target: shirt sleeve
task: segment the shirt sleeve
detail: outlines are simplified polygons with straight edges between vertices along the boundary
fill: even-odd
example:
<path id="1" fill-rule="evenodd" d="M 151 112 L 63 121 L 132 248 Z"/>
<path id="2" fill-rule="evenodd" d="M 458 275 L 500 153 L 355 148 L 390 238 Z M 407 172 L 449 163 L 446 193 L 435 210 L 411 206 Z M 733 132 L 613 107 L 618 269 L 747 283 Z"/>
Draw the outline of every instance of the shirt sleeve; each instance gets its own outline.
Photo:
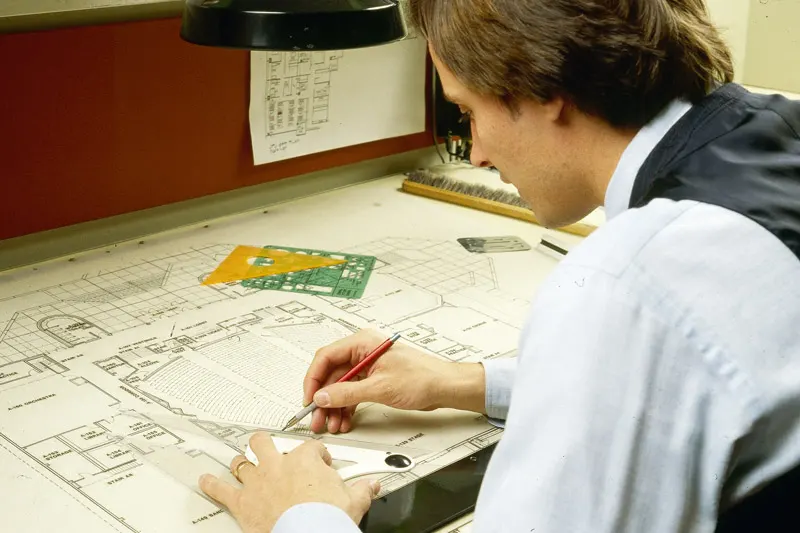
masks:
<path id="1" fill-rule="evenodd" d="M 304 503 L 293 506 L 281 515 L 271 533 L 306 533 L 314 531 L 323 531 L 327 533 L 360 533 L 360 529 L 344 511 L 332 505 L 323 503 Z"/>
<path id="2" fill-rule="evenodd" d="M 485 361 L 481 362 L 484 368 L 486 385 L 485 394 L 486 398 L 485 403 L 486 412 L 490 422 L 502 428 L 508 412 L 517 364 L 517 358 L 508 358 Z"/>
<path id="3" fill-rule="evenodd" d="M 719 492 L 731 459 L 731 445 L 743 429 L 740 407 L 708 361 L 723 362 L 726 356 L 719 345 L 702 337 L 702 328 L 671 304 L 669 297 L 646 283 L 624 283 L 608 274 L 565 268 L 538 295 L 516 373 L 516 383 L 504 433 L 485 478 L 477 508 L 475 531 L 530 531 L 550 533 L 714 533 Z M 496 516 L 505 517 L 498 525 Z"/>

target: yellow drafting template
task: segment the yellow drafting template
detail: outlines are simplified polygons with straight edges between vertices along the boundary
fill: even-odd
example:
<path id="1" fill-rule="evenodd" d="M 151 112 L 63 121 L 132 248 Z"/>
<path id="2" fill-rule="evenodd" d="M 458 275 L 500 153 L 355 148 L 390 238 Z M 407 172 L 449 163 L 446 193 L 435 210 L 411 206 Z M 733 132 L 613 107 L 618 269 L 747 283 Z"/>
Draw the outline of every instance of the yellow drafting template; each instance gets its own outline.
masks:
<path id="1" fill-rule="evenodd" d="M 346 263 L 348 260 L 316 256 L 282 250 L 240 245 L 235 248 L 202 283 L 202 285 L 210 285 L 279 274 L 330 266 Z M 269 259 L 273 262 L 269 265 L 261 266 L 252 264 L 252 259 L 263 258 Z"/>

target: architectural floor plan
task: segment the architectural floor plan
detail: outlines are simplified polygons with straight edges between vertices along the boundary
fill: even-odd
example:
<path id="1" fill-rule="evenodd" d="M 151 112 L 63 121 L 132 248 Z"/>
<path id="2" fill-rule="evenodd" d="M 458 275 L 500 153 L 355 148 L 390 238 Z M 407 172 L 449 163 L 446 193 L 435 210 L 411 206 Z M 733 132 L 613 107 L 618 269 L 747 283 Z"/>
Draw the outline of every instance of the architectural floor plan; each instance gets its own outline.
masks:
<path id="1" fill-rule="evenodd" d="M 100 271 L 66 283 L 0 298 L 0 363 L 9 363 L 37 354 L 45 355 L 67 348 L 91 343 L 125 330 L 166 319 L 219 302 L 235 300 L 258 293 L 237 283 L 202 287 L 201 281 L 236 245 L 218 243 L 145 259 L 118 269 Z M 513 352 L 516 340 L 514 333 L 526 309 L 527 300 L 513 298 L 497 290 L 489 257 L 467 253 L 457 242 L 388 238 L 350 249 L 351 253 L 369 253 L 380 258 L 370 292 L 358 300 L 320 298 L 345 312 L 379 327 L 422 328 L 403 336 L 453 360 L 469 358 L 489 336 L 486 328 L 494 329 L 500 338 L 510 337 L 509 343 L 502 347 L 492 340 L 492 357 Z M 440 332 L 476 317 L 481 325 L 470 330 L 473 344 L 461 345 L 431 329 L 441 321 Z M 426 320 L 403 323 L 405 318 L 419 316 L 422 311 Z M 488 310 L 487 321 L 479 320 Z"/>
<path id="2" fill-rule="evenodd" d="M 329 120 L 331 77 L 338 69 L 340 61 L 344 55 L 344 51 L 318 52 L 272 52 L 267 54 L 267 83 L 265 124 L 267 124 L 266 136 L 279 136 L 283 134 L 305 135 L 307 131 L 317 129 Z"/>
<path id="3" fill-rule="evenodd" d="M 283 52 L 252 51 L 250 66 L 250 102 L 249 117 L 254 163 L 261 164 L 356 144 L 417 133 L 425 131 L 425 105 L 426 45 L 424 40 L 411 35 L 403 40 L 382 46 L 334 51 L 318 51 L 314 50 Z"/>
<path id="4" fill-rule="evenodd" d="M 51 493 L 49 503 L 82 515 L 85 532 L 239 531 L 231 517 L 203 496 L 196 487 L 197 477 L 206 472 L 229 477 L 226 464 L 243 448 L 254 425 L 277 432 L 301 404 L 303 375 L 316 349 L 365 327 L 401 333 L 401 342 L 411 343 L 434 356 L 458 362 L 512 356 L 529 302 L 499 290 L 491 257 L 469 253 L 454 240 L 384 237 L 347 248 L 346 253 L 372 255 L 378 259 L 362 299 L 352 299 L 247 288 L 238 283 L 201 287 L 201 281 L 236 244 L 207 244 L 138 259 L 122 266 L 96 270 L 72 280 L 4 296 L 0 303 L 0 454 L 17 460 L 13 467 Z M 357 412 L 357 427 L 345 436 L 325 436 L 329 441 L 360 446 L 401 447 L 418 456 L 419 464 L 413 472 L 383 478 L 386 493 L 498 440 L 501 431 L 476 414 L 442 410 L 431 413 L 404 412 L 366 404 Z M 302 423 L 284 435 L 299 438 L 311 437 Z M 156 420 L 165 414 L 180 422 L 175 427 L 148 420 L 148 413 Z M 180 424 L 191 424 L 193 431 L 182 431 Z"/>

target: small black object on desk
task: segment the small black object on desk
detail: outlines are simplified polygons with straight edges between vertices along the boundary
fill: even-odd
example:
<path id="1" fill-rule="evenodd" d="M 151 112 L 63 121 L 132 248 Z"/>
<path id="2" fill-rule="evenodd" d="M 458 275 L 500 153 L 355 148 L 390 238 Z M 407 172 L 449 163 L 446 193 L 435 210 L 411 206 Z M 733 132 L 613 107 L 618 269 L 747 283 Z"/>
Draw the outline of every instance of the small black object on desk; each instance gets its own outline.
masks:
<path id="1" fill-rule="evenodd" d="M 363 533 L 431 533 L 474 511 L 483 478 L 496 445 L 491 445 L 428 475 L 420 478 L 372 502 L 370 509 L 358 526 Z"/>

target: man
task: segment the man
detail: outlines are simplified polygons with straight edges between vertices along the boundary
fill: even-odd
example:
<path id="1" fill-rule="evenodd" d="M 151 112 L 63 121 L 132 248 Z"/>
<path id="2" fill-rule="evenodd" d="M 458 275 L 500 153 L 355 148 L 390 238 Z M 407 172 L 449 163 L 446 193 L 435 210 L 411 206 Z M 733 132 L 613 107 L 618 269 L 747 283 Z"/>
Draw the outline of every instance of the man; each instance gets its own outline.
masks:
<path id="1" fill-rule="evenodd" d="M 517 188 L 546 226 L 561 226 L 577 220 L 602 204 L 609 221 L 570 254 L 539 289 L 521 339 L 518 359 L 466 364 L 446 363 L 398 343 L 357 383 L 331 384 L 384 338 L 364 331 L 318 351 L 304 383 L 306 399 L 324 407 L 313 414 L 313 430 L 350 431 L 354 406 L 367 400 L 405 409 L 457 408 L 481 412 L 505 423 L 506 431 L 492 458 L 477 504 L 475 532 L 612 533 L 703 533 L 715 531 L 719 516 L 800 463 L 800 105 L 781 98 L 752 95 L 733 83 L 730 55 L 699 0 L 409 0 L 410 18 L 426 38 L 446 94 L 468 114 L 472 123 L 474 164 L 495 166 Z M 311 443 L 286 456 L 278 456 L 268 437 L 257 435 L 251 442 L 260 459 L 258 468 L 239 457 L 231 465 L 244 483 L 241 490 L 204 476 L 200 485 L 209 495 L 230 508 L 245 532 L 354 532 L 376 490 L 366 482 L 347 488 L 336 476 L 322 447 Z"/>

